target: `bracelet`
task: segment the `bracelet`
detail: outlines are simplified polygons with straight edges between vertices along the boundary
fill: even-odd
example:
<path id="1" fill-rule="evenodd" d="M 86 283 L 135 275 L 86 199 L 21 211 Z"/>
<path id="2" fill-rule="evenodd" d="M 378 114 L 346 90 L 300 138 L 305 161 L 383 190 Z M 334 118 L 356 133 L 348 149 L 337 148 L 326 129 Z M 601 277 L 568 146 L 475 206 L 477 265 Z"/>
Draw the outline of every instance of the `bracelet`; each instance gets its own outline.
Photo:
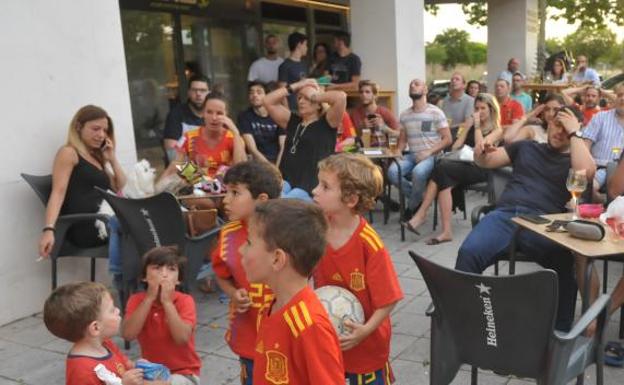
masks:
<path id="1" fill-rule="evenodd" d="M 294 90 L 292 88 L 290 84 L 286 86 L 286 89 L 289 95 L 290 95 L 294 94 Z"/>
<path id="2" fill-rule="evenodd" d="M 51 231 L 54 233 L 56 232 L 56 230 L 54 226 L 52 226 L 48 225 L 48 226 L 43 227 L 42 232 Z"/>

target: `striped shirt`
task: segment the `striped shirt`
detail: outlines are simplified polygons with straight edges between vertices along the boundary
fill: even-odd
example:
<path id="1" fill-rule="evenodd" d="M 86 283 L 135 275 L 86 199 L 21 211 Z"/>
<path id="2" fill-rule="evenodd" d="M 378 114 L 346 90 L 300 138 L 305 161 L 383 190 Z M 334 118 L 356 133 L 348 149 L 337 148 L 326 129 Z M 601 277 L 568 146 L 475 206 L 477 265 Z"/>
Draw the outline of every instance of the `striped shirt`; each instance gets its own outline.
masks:
<path id="1" fill-rule="evenodd" d="M 616 152 L 619 156 L 624 145 L 624 126 L 618 120 L 615 109 L 596 113 L 583 131 L 583 137 L 592 141 L 591 153 L 595 161 L 598 166 L 606 166 L 608 162 L 614 159 Z"/>
<path id="2" fill-rule="evenodd" d="M 434 105 L 428 104 L 424 111 L 420 112 L 415 112 L 411 107 L 401 113 L 400 118 L 401 125 L 405 130 L 410 151 L 417 155 L 434 147 L 441 139 L 440 130 L 448 127 L 448 123 L 443 111 Z"/>

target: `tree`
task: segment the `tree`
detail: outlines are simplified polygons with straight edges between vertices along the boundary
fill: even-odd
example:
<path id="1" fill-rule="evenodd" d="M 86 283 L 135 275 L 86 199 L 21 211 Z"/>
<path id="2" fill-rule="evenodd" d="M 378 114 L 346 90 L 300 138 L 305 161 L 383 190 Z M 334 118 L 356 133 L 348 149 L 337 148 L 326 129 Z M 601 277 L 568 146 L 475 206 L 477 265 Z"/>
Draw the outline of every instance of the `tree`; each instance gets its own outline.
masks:
<path id="1" fill-rule="evenodd" d="M 551 38 L 553 39 L 546 39 L 545 42 L 545 49 L 548 55 L 552 55 L 553 54 L 564 50 L 564 43 L 561 39 L 555 38 Z"/>
<path id="2" fill-rule="evenodd" d="M 591 27 L 596 28 L 605 27 L 608 20 L 619 25 L 624 24 L 624 0 L 545 0 L 548 7 L 557 11 L 556 14 L 551 15 L 551 19 L 565 19 L 569 24 L 580 23 L 581 28 Z M 462 9 L 467 16 L 469 24 L 485 26 L 487 23 L 487 0 L 479 0 L 466 4 L 462 4 Z"/>
<path id="3" fill-rule="evenodd" d="M 590 62 L 593 62 L 617 44 L 615 34 L 605 28 L 581 28 L 564 38 L 564 46 L 575 56 L 581 54 L 586 55 Z"/>
<path id="4" fill-rule="evenodd" d="M 446 68 L 450 68 L 455 66 L 460 63 L 473 66 L 481 63 L 485 63 L 487 59 L 487 45 L 469 41 L 469 35 L 466 31 L 454 29 L 448 29 L 437 35 L 432 43 L 427 44 L 426 49 L 426 55 L 427 63 L 432 64 L 441 64 Z"/>

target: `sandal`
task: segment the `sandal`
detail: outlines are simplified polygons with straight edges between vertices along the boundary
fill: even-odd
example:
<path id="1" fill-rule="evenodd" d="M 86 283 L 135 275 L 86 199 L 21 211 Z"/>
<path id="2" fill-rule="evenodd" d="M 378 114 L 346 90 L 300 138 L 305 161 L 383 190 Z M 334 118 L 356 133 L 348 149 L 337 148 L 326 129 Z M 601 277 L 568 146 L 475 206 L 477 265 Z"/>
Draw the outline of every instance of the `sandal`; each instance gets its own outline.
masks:
<path id="1" fill-rule="evenodd" d="M 449 242 L 451 242 L 451 239 L 445 239 L 431 238 L 424 243 L 427 245 L 438 245 L 442 243 Z"/>
<path id="2" fill-rule="evenodd" d="M 413 233 L 417 235 L 420 235 L 419 231 L 415 228 L 413 227 L 409 221 L 402 221 L 401 224 L 403 226 L 408 230 Z"/>
<path id="3" fill-rule="evenodd" d="M 605 349 L 604 362 L 607 365 L 615 367 L 624 367 L 624 349 L 620 343 L 615 341 L 607 342 Z"/>

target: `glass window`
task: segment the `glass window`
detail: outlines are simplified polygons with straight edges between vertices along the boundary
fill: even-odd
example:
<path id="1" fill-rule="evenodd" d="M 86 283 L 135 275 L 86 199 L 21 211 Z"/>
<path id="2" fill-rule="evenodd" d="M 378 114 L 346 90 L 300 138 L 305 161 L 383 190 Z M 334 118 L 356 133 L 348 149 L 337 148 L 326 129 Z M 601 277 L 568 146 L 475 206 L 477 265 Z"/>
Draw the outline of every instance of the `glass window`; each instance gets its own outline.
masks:
<path id="1" fill-rule="evenodd" d="M 154 167 L 162 167 L 164 154 L 161 145 L 162 134 L 166 117 L 170 104 L 174 103 L 177 97 L 177 82 L 173 46 L 173 20 L 171 14 L 129 10 L 122 10 L 121 14 L 132 114 L 136 144 L 139 159 L 147 158 Z"/>

